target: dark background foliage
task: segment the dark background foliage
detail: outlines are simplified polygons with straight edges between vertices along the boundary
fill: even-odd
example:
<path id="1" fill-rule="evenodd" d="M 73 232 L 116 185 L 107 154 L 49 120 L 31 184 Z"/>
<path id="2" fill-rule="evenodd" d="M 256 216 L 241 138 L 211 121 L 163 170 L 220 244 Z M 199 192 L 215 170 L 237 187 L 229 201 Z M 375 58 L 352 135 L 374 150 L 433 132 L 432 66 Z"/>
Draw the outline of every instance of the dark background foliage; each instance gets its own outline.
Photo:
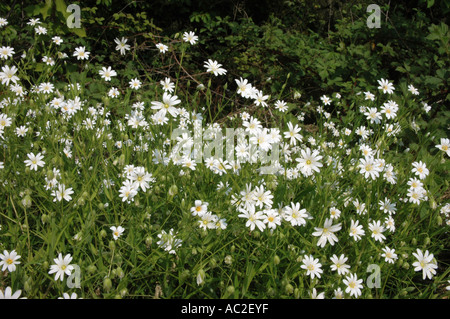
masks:
<path id="1" fill-rule="evenodd" d="M 0 3 L 0 14 L 8 19 L 19 20 L 24 25 L 31 16 L 39 17 L 63 36 L 74 37 L 75 43 L 86 44 L 95 55 L 98 62 L 114 64 L 126 63 L 114 55 L 114 38 L 124 36 L 145 61 L 144 67 L 151 71 L 170 74 L 171 69 L 157 70 L 160 65 L 156 58 L 154 44 L 181 34 L 185 31 L 195 31 L 199 38 L 199 44 L 186 61 L 186 69 L 193 73 L 204 71 L 203 66 L 206 57 L 217 60 L 228 70 L 227 77 L 219 81 L 218 85 L 243 77 L 254 83 L 267 94 L 278 95 L 282 91 L 287 95 L 294 90 L 311 99 L 338 91 L 345 94 L 365 90 L 376 90 L 376 80 L 386 78 L 398 85 L 412 84 L 420 90 L 422 101 L 438 106 L 432 112 L 443 110 L 450 99 L 448 90 L 449 66 L 449 32 L 447 24 L 450 2 L 443 0 L 391 1 L 387 0 L 375 2 L 381 9 L 380 28 L 369 28 L 366 23 L 371 13 L 366 10 L 373 1 L 356 0 L 350 1 L 327 0 L 313 1 L 299 0 L 285 1 L 255 0 L 156 0 L 152 1 L 104 0 L 66 1 L 60 0 L 25 1 L 11 0 Z M 64 8 L 71 3 L 80 4 L 82 29 L 68 29 L 65 22 L 70 13 L 64 12 Z"/>

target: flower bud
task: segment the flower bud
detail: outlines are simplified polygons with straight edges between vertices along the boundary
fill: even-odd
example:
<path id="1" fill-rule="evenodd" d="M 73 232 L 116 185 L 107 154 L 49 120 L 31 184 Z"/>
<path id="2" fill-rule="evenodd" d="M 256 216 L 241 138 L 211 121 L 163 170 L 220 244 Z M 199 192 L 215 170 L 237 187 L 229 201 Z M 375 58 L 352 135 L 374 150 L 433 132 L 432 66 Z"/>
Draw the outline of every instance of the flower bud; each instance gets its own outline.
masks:
<path id="1" fill-rule="evenodd" d="M 147 248 L 149 248 L 152 244 L 153 240 L 151 236 L 147 236 L 145 239 L 145 243 Z"/>
<path id="2" fill-rule="evenodd" d="M 275 265 L 278 265 L 280 263 L 280 259 L 278 255 L 275 255 L 273 260 Z"/>
<path id="3" fill-rule="evenodd" d="M 225 264 L 230 265 L 231 265 L 233 260 L 232 261 L 232 257 L 231 255 L 227 255 L 224 259 Z"/>
<path id="4" fill-rule="evenodd" d="M 172 197 L 175 196 L 178 192 L 178 188 L 176 184 L 173 184 L 169 189 L 168 194 L 170 194 L 168 195 Z"/>
<path id="5" fill-rule="evenodd" d="M 294 288 L 291 284 L 287 284 L 285 287 L 285 290 L 287 294 L 292 294 L 294 292 Z"/>
<path id="6" fill-rule="evenodd" d="M 128 292 L 127 288 L 123 288 L 120 292 L 120 296 L 123 297 L 125 297 L 128 293 Z"/>
<path id="7" fill-rule="evenodd" d="M 200 269 L 197 274 L 196 281 L 197 281 L 197 285 L 201 285 L 204 284 L 204 280 L 206 275 L 205 271 L 202 269 Z"/>
<path id="8" fill-rule="evenodd" d="M 107 235 L 106 230 L 102 229 L 101 231 L 100 229 L 99 236 L 101 238 L 105 238 Z"/>
<path id="9" fill-rule="evenodd" d="M 97 271 L 97 267 L 94 265 L 89 265 L 87 268 L 87 270 L 89 274 L 93 274 Z"/>
<path id="10" fill-rule="evenodd" d="M 109 277 L 105 277 L 103 283 L 103 287 L 106 292 L 109 292 L 112 288 L 112 282 L 110 278 Z"/>
<path id="11" fill-rule="evenodd" d="M 227 294 L 231 295 L 234 294 L 235 290 L 234 286 L 228 286 L 226 290 Z"/>
<path id="12" fill-rule="evenodd" d="M 124 276 L 124 272 L 121 267 L 117 267 L 119 268 L 115 269 L 116 271 L 116 276 L 120 279 L 122 279 Z"/>

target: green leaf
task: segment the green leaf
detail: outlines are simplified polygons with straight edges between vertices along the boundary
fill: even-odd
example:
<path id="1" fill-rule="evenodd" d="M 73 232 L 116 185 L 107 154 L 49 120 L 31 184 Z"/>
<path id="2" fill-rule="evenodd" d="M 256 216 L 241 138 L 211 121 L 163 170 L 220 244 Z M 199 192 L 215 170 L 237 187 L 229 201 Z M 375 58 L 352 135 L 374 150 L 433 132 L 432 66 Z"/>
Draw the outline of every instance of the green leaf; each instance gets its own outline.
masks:
<path id="1" fill-rule="evenodd" d="M 442 79 L 435 77 L 431 76 L 427 76 L 425 80 L 425 84 L 437 86 L 443 83 Z"/>

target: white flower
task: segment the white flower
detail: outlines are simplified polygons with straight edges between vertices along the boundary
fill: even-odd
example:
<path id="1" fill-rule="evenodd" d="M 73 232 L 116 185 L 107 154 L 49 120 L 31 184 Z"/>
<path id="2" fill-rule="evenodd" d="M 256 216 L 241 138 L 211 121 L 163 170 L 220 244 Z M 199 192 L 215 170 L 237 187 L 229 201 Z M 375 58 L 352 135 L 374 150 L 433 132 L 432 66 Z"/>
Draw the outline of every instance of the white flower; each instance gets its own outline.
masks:
<path id="1" fill-rule="evenodd" d="M 164 78 L 166 79 L 160 81 L 161 86 L 162 86 L 164 91 L 167 92 L 172 93 L 174 91 L 175 85 L 171 80 L 169 77 Z"/>
<path id="2" fill-rule="evenodd" d="M 331 99 L 325 95 L 321 96 L 320 98 L 324 104 L 325 105 L 329 105 L 331 103 Z"/>
<path id="3" fill-rule="evenodd" d="M 359 221 L 357 219 L 356 222 L 353 220 L 351 220 L 351 223 L 349 235 L 356 241 L 360 240 L 362 235 L 363 237 L 365 234 L 365 232 L 362 225 L 359 225 Z"/>
<path id="4" fill-rule="evenodd" d="M 125 53 L 125 51 L 130 50 L 130 45 L 126 44 L 126 43 L 128 40 L 126 38 L 122 37 L 120 41 L 117 37 L 114 41 L 117 45 L 115 49 L 121 52 L 119 53 L 122 55 L 126 54 Z"/>
<path id="5" fill-rule="evenodd" d="M 366 157 L 360 159 L 359 162 L 358 168 L 360 169 L 360 173 L 363 174 L 366 179 L 370 178 L 369 177 L 373 180 L 374 180 L 378 177 L 379 177 L 380 170 L 378 166 L 376 164 L 374 158 L 370 156 L 366 156 Z"/>
<path id="6" fill-rule="evenodd" d="M 168 51 L 168 46 L 161 43 L 157 43 L 159 44 L 156 44 L 156 46 L 159 50 L 160 52 L 164 54 L 164 53 Z"/>
<path id="7" fill-rule="evenodd" d="M 29 153 L 28 155 L 27 153 L 28 159 L 23 162 L 27 165 L 25 166 L 30 166 L 30 169 L 33 170 L 37 171 L 38 166 L 39 167 L 43 167 L 45 163 L 45 162 L 41 160 L 45 157 L 40 153 L 39 153 L 36 155 L 33 154 L 35 153 Z"/>
<path id="8" fill-rule="evenodd" d="M 311 294 L 311 299 L 325 299 L 324 292 L 318 293 L 316 289 L 317 288 L 313 288 L 313 290 Z"/>
<path id="9" fill-rule="evenodd" d="M 157 237 L 161 239 L 157 242 L 157 245 L 164 249 L 164 250 L 169 252 L 169 254 L 174 254 L 176 253 L 175 249 L 182 245 L 182 240 L 176 238 L 175 234 L 173 233 L 173 229 L 171 229 L 167 234 L 163 229 L 162 232 Z"/>
<path id="10" fill-rule="evenodd" d="M 15 54 L 14 48 L 7 46 L 3 46 L 1 47 L 0 48 L 0 58 L 5 60 L 14 55 L 12 54 Z"/>
<path id="11" fill-rule="evenodd" d="M 263 221 L 267 226 L 269 229 L 274 229 L 278 226 L 281 225 L 281 217 L 276 209 L 269 209 L 263 211 L 265 217 Z"/>
<path id="12" fill-rule="evenodd" d="M 341 223 L 340 223 L 336 225 L 332 225 L 333 220 L 328 218 L 325 220 L 324 227 L 322 228 L 314 227 L 315 231 L 311 234 L 314 236 L 320 236 L 319 241 L 318 239 L 317 245 L 323 248 L 326 244 L 328 242 L 333 246 L 335 242 L 339 241 L 338 240 L 337 236 L 333 233 L 339 231 L 341 228 Z"/>
<path id="13" fill-rule="evenodd" d="M 386 262 L 390 263 L 394 263 L 395 260 L 398 259 L 396 252 L 395 254 L 395 249 L 390 249 L 390 248 L 386 246 L 386 247 L 382 249 L 383 251 L 384 252 L 380 255 L 383 257 L 384 257 Z"/>
<path id="14" fill-rule="evenodd" d="M 297 166 L 305 176 L 309 176 L 313 174 L 313 171 L 318 172 L 320 171 L 320 167 L 324 166 L 319 162 L 322 158 L 317 149 L 311 152 L 310 148 L 306 148 L 306 150 L 301 149 L 301 156 L 300 158 L 296 158 L 296 161 L 299 162 Z"/>
<path id="15" fill-rule="evenodd" d="M 34 26 L 35 26 L 35 25 L 40 23 L 40 18 L 32 18 L 28 21 L 30 22 L 27 22 L 27 25 Z"/>
<path id="16" fill-rule="evenodd" d="M 429 253 L 427 249 L 424 254 L 421 249 L 417 249 L 415 253 L 412 253 L 414 257 L 416 257 L 417 261 L 413 263 L 414 268 L 415 267 L 414 271 L 420 271 L 422 270 L 424 281 L 426 278 L 431 279 L 436 274 L 436 270 L 438 267 L 435 261 L 434 260 L 434 255 Z"/>
<path id="17" fill-rule="evenodd" d="M 73 56 L 77 57 L 77 60 L 87 60 L 89 58 L 90 52 L 86 51 L 86 50 L 84 46 L 81 46 L 76 48 L 74 54 L 73 52 Z"/>
<path id="18" fill-rule="evenodd" d="M 4 18 L 0 18 L 0 27 L 3 27 L 7 25 L 8 23 L 7 19 Z"/>
<path id="19" fill-rule="evenodd" d="M 186 42 L 190 42 L 191 45 L 195 45 L 198 40 L 198 36 L 196 36 L 194 32 L 190 31 L 188 34 L 188 32 L 184 32 L 183 36 L 183 40 Z"/>
<path id="20" fill-rule="evenodd" d="M 267 106 L 267 102 L 266 101 L 269 97 L 269 95 L 264 95 L 262 91 L 256 89 L 254 98 L 255 100 L 255 104 L 258 106 L 266 107 Z"/>
<path id="21" fill-rule="evenodd" d="M 426 164 L 421 161 L 417 162 L 413 162 L 412 165 L 414 167 L 412 170 L 412 172 L 419 176 L 420 179 L 425 179 L 428 174 L 429 174 L 429 170 L 427 169 Z"/>
<path id="22" fill-rule="evenodd" d="M 350 296 L 355 296 L 356 298 L 360 296 L 361 294 L 361 290 L 363 287 L 361 283 L 364 281 L 362 279 L 358 279 L 356 274 L 350 274 L 350 275 L 346 277 L 343 281 L 343 283 L 348 286 L 345 290 L 346 293 L 350 293 Z"/>
<path id="23" fill-rule="evenodd" d="M 137 90 L 138 89 L 141 87 L 142 83 L 138 78 L 133 78 L 135 79 L 130 80 L 129 84 L 130 88 Z"/>
<path id="24" fill-rule="evenodd" d="M 349 270 L 350 266 L 344 263 L 349 259 L 343 254 L 341 254 L 339 258 L 335 254 L 330 258 L 333 263 L 333 265 L 331 265 L 331 270 L 336 271 L 337 271 L 339 275 L 344 275 L 349 272 Z"/>
<path id="25" fill-rule="evenodd" d="M 253 200 L 255 201 L 255 205 L 260 207 L 261 208 L 264 206 L 268 208 L 271 208 L 273 201 L 272 202 L 273 196 L 270 190 L 265 190 L 263 185 L 254 188 L 253 195 L 254 196 Z"/>
<path id="26" fill-rule="evenodd" d="M 200 214 L 199 227 L 205 230 L 209 229 L 213 229 L 217 227 L 216 226 L 217 216 L 212 214 L 211 212 L 207 212 L 201 215 Z"/>
<path id="27" fill-rule="evenodd" d="M 383 242 L 386 238 L 383 234 L 384 230 L 384 228 L 380 221 L 374 221 L 371 223 L 369 223 L 369 231 L 370 229 L 372 233 L 371 236 L 373 238 L 377 241 Z"/>
<path id="28" fill-rule="evenodd" d="M 311 279 L 315 279 L 313 278 L 316 277 L 320 278 L 323 271 L 321 268 L 321 263 L 319 263 L 319 259 L 318 258 L 314 259 L 315 258 L 311 255 L 305 255 L 303 258 L 303 263 L 301 266 L 302 269 L 306 269 L 307 273 L 306 274 L 311 276 Z"/>
<path id="29" fill-rule="evenodd" d="M 121 236 L 125 229 L 121 226 L 115 227 L 117 226 L 114 226 L 110 227 L 110 231 L 111 229 L 113 233 L 113 239 L 116 240 Z"/>
<path id="30" fill-rule="evenodd" d="M 52 36 L 52 41 L 57 45 L 59 46 L 63 41 L 59 36 L 54 36 L 53 38 Z"/>
<path id="31" fill-rule="evenodd" d="M 0 77 L 2 85 L 3 84 L 9 85 L 10 81 L 16 84 L 19 79 L 15 74 L 18 70 L 16 66 L 13 65 L 11 68 L 7 65 L 6 65 L 2 67 L 2 72 L 0 72 Z"/>
<path id="32" fill-rule="evenodd" d="M 223 69 L 225 68 L 220 68 L 223 66 L 217 62 L 210 59 L 207 60 L 209 61 L 205 61 L 204 66 L 207 70 L 208 73 L 213 73 L 215 76 L 220 75 L 226 74 L 227 70 Z"/>
<path id="33" fill-rule="evenodd" d="M 263 221 L 264 217 L 264 216 L 261 211 L 255 212 L 255 206 L 250 206 L 248 211 L 242 208 L 238 210 L 242 213 L 237 216 L 239 217 L 248 219 L 245 225 L 245 226 L 250 228 L 252 232 L 257 226 L 260 231 L 263 231 L 266 227 L 266 226 Z"/>
<path id="34" fill-rule="evenodd" d="M 74 193 L 72 188 L 67 188 L 66 190 L 66 186 L 63 184 L 59 184 L 58 187 L 58 189 L 53 191 L 51 195 L 55 197 L 53 201 L 55 202 L 58 201 L 62 201 L 63 199 L 67 201 L 69 201 L 73 198 L 70 195 Z"/>
<path id="35" fill-rule="evenodd" d="M 165 115 L 167 112 L 173 116 L 173 117 L 177 117 L 179 110 L 174 106 L 182 102 L 180 101 L 176 95 L 173 96 L 164 91 L 163 96 L 163 102 L 157 101 L 152 101 L 151 103 L 152 107 L 150 108 L 157 110 L 163 114 Z"/>
<path id="36" fill-rule="evenodd" d="M 58 297 L 58 299 L 81 299 L 83 298 L 78 298 L 77 292 L 76 294 L 75 292 L 69 295 L 68 293 L 63 293 L 63 297 Z"/>
<path id="37" fill-rule="evenodd" d="M 419 91 L 411 84 L 409 85 L 408 86 L 408 91 L 412 93 L 414 95 L 419 95 Z"/>
<path id="38" fill-rule="evenodd" d="M 281 100 L 277 100 L 275 104 L 275 108 L 280 111 L 283 112 L 287 111 L 288 109 L 287 103 L 285 101 Z"/>
<path id="39" fill-rule="evenodd" d="M 252 86 L 248 81 L 247 79 L 242 79 L 242 77 L 239 78 L 241 79 L 235 79 L 235 81 L 237 85 L 237 93 L 241 95 L 242 97 L 247 98 L 251 97 L 253 92 L 252 87 Z"/>
<path id="40" fill-rule="evenodd" d="M 39 92 L 49 94 L 47 93 L 52 93 L 54 89 L 54 85 L 52 83 L 48 82 L 43 82 L 45 83 L 41 83 L 38 88 Z"/>
<path id="41" fill-rule="evenodd" d="M 137 191 L 140 187 L 144 193 L 149 187 L 150 189 L 149 183 L 155 181 L 152 174 L 146 171 L 145 168 L 140 166 L 141 167 L 136 167 L 133 171 L 129 176 L 129 179 L 134 182 L 134 186 Z"/>
<path id="42" fill-rule="evenodd" d="M 39 26 L 35 28 L 35 32 L 40 35 L 43 34 L 47 34 L 47 29 L 41 26 Z"/>
<path id="43" fill-rule="evenodd" d="M 291 122 L 289 122 L 287 123 L 289 130 L 289 131 L 284 132 L 284 136 L 286 139 L 290 139 L 290 144 L 292 145 L 296 145 L 297 143 L 297 139 L 300 143 L 304 137 L 299 133 L 301 129 L 296 123 L 295 128 Z"/>
<path id="44" fill-rule="evenodd" d="M 341 213 L 341 211 L 335 207 L 331 207 L 329 211 L 330 211 L 330 217 L 333 219 L 338 219 Z"/>
<path id="45" fill-rule="evenodd" d="M 375 97 L 375 95 L 368 91 L 366 92 L 364 92 L 365 98 L 365 100 L 369 100 L 374 101 Z"/>
<path id="46" fill-rule="evenodd" d="M 14 249 L 10 252 L 9 252 L 5 250 L 4 249 L 3 254 L 0 254 L 0 266 L 3 266 L 1 271 L 5 271 L 6 269 L 10 272 L 12 272 L 16 270 L 16 264 L 20 264 L 21 263 L 17 260 L 21 258 L 21 256 L 17 255 L 16 251 Z"/>
<path id="47" fill-rule="evenodd" d="M 440 140 L 440 144 L 436 145 L 435 147 L 446 153 L 449 157 L 450 155 L 450 139 L 446 138 L 441 138 Z"/>
<path id="48" fill-rule="evenodd" d="M 99 71 L 99 73 L 104 80 L 107 81 L 111 81 L 111 77 L 116 76 L 117 76 L 117 74 L 115 70 L 113 70 L 109 65 L 108 68 L 104 67 L 101 68 L 103 69 Z"/>
<path id="49" fill-rule="evenodd" d="M 391 84 L 388 80 L 382 79 L 377 81 L 379 85 L 378 89 L 381 89 L 383 92 L 384 93 L 392 94 L 395 89 L 392 83 Z"/>
<path id="50" fill-rule="evenodd" d="M 108 95 L 109 97 L 114 98 L 118 97 L 120 94 L 119 90 L 115 87 L 113 87 L 109 90 Z"/>
<path id="51" fill-rule="evenodd" d="M 306 209 L 300 209 L 300 203 L 295 203 L 291 202 L 291 207 L 287 206 L 284 208 L 284 212 L 283 217 L 286 221 L 290 222 L 292 226 L 299 226 L 307 224 L 305 219 L 309 217 L 308 213 L 307 213 Z"/>
<path id="52" fill-rule="evenodd" d="M 194 207 L 190 207 L 192 208 L 190 210 L 193 216 L 201 216 L 207 212 L 208 208 L 208 203 L 200 200 L 195 200 Z"/>
<path id="53" fill-rule="evenodd" d="M 12 288 L 8 286 L 9 287 L 6 287 L 5 291 L 0 290 L 0 299 L 19 299 L 19 298 L 21 294 L 21 290 L 19 290 L 15 291 L 12 295 Z"/>
<path id="54" fill-rule="evenodd" d="M 0 114 L 0 131 L 2 131 L 7 127 L 11 126 L 12 122 L 11 118 L 9 117 L 5 114 Z"/>
<path id="55" fill-rule="evenodd" d="M 371 123 L 379 124 L 381 120 L 381 114 L 382 113 L 378 112 L 377 108 L 373 107 L 371 108 L 367 108 L 367 110 L 364 114 L 370 122 Z"/>
<path id="56" fill-rule="evenodd" d="M 122 187 L 119 189 L 120 195 L 119 193 L 119 197 L 121 197 L 123 202 L 128 202 L 132 201 L 134 197 L 137 193 L 136 185 L 133 181 L 129 180 L 125 180 L 123 183 Z"/>
<path id="57" fill-rule="evenodd" d="M 50 274 L 56 273 L 55 277 L 55 281 L 56 280 L 60 279 L 62 282 L 64 275 L 66 275 L 70 276 L 72 271 L 75 268 L 69 263 L 72 261 L 72 257 L 69 253 L 63 258 L 61 253 L 59 253 L 58 258 L 54 259 L 55 264 L 51 265 L 49 273 Z"/>

